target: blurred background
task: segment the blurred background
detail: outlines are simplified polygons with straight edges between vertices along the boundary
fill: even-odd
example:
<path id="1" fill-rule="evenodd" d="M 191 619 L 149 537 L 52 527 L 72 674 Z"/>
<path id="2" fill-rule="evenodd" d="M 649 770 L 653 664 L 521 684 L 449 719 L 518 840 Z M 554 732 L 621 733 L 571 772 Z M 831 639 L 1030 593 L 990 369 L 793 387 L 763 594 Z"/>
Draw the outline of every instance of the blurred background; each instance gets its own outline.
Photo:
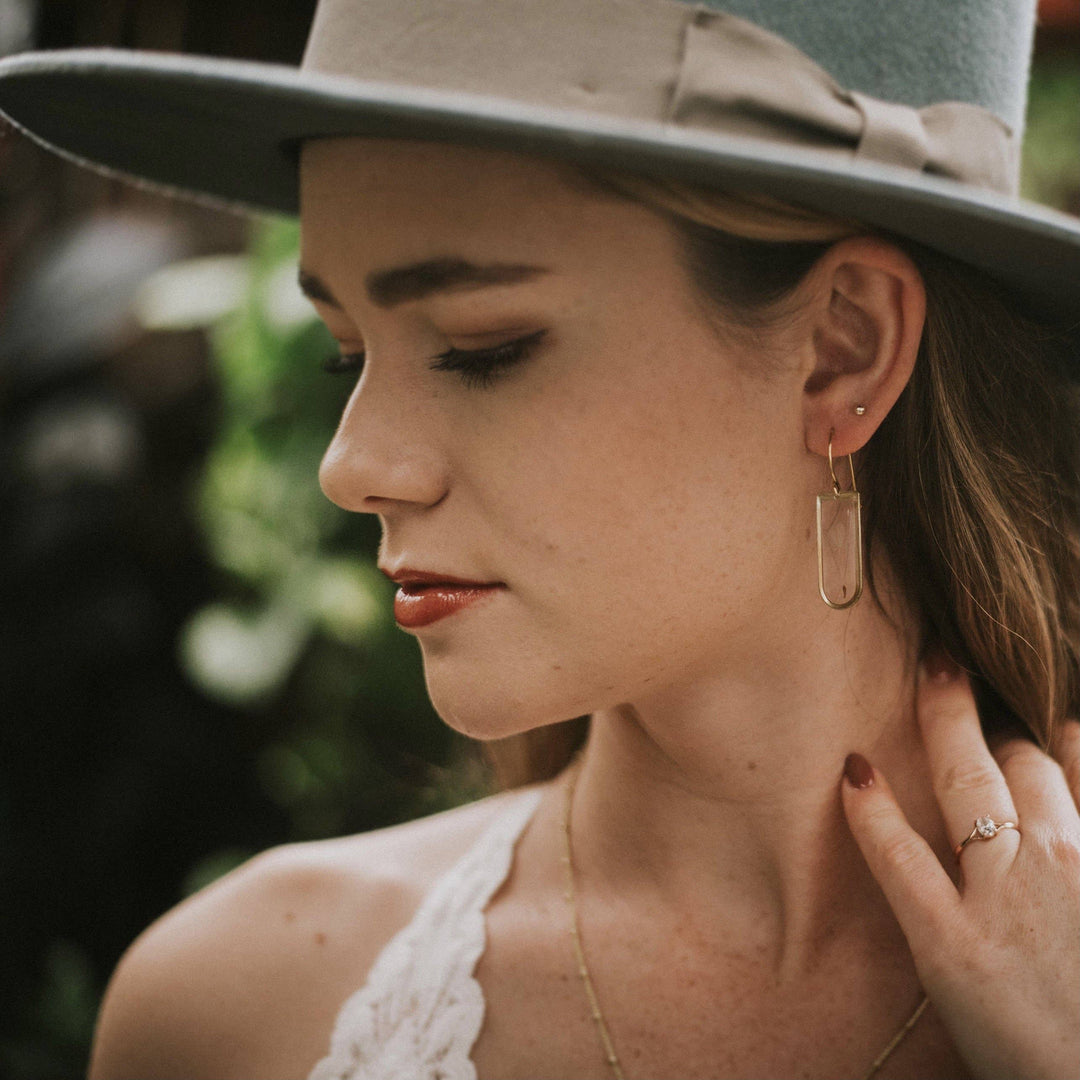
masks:
<path id="1" fill-rule="evenodd" d="M 374 568 L 377 522 L 338 511 L 319 492 L 315 470 L 351 385 L 319 369 L 336 348 L 295 288 L 297 227 L 285 219 L 247 220 L 162 198 L 74 168 L 10 132 L 0 135 L 0 928 L 0 1076 L 14 1080 L 77 1076 L 84 1070 L 99 995 L 123 948 L 154 918 L 190 893 L 269 845 L 375 828 L 483 795 L 490 781 L 476 748 L 444 727 L 427 703 L 416 644 L 392 623 L 391 586 Z M 0 52 L 106 44 L 298 63 L 315 0 L 0 0 Z M 1042 0 L 1025 150 L 1025 196 L 1080 215 L 1080 0 Z"/>

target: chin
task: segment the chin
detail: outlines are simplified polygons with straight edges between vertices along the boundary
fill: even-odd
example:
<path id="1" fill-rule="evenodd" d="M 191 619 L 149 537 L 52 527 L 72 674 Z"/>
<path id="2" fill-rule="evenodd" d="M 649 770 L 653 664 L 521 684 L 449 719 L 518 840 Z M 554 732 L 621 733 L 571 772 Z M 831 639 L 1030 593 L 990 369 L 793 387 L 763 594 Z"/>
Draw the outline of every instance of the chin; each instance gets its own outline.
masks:
<path id="1" fill-rule="evenodd" d="M 536 702 L 522 696 L 517 688 L 481 686 L 471 680 L 463 687 L 447 686 L 439 680 L 428 678 L 428 692 L 435 710 L 447 725 L 459 733 L 480 741 L 498 740 L 566 719 L 567 715 L 547 708 L 538 708 Z"/>
<path id="2" fill-rule="evenodd" d="M 507 671 L 514 670 L 512 665 L 503 666 L 500 672 L 479 671 L 475 668 L 465 671 L 465 665 L 441 664 L 425 656 L 425 675 L 428 693 L 434 708 L 446 724 L 463 735 L 482 741 L 498 740 L 589 713 L 597 706 L 585 695 L 570 694 L 565 679 L 528 679 L 508 677 Z"/>

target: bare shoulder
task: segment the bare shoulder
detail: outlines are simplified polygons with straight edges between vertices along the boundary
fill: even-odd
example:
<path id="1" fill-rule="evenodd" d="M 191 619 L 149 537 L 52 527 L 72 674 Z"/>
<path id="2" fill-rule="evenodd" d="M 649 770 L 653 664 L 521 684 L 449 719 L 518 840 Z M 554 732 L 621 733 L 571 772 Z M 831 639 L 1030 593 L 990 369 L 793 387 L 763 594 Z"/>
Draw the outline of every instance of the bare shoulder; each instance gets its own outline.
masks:
<path id="1" fill-rule="evenodd" d="M 343 1001 L 360 986 L 385 943 L 410 920 L 428 887 L 460 858 L 514 796 L 513 791 L 398 826 L 356 836 L 270 849 L 174 908 L 145 931 L 127 951 L 111 981 L 99 1019 L 90 1076 L 95 1080 L 216 1077 L 295 1077 L 305 1075 L 327 1049 L 333 1022 Z"/>

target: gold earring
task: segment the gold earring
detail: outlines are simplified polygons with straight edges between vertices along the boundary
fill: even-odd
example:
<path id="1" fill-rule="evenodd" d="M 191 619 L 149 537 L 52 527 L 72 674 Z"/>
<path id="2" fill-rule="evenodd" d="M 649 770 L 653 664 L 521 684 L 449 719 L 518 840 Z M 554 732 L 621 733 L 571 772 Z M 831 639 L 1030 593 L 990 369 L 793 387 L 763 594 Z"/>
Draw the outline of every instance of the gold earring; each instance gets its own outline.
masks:
<path id="1" fill-rule="evenodd" d="M 834 470 L 832 448 L 834 429 L 830 429 L 828 444 L 828 465 L 833 491 L 817 494 L 817 547 L 819 592 L 822 599 L 830 608 L 841 610 L 851 607 L 861 596 L 863 581 L 863 561 L 861 527 L 861 498 L 856 486 L 853 462 L 848 454 L 851 477 L 851 490 L 842 491 Z"/>

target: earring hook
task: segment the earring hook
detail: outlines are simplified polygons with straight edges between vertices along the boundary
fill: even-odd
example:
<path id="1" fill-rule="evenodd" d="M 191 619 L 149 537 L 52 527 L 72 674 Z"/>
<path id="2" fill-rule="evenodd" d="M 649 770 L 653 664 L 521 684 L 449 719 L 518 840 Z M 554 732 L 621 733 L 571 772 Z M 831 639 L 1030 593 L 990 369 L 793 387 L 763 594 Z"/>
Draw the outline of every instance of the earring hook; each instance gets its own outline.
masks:
<path id="1" fill-rule="evenodd" d="M 831 428 L 829 433 L 827 450 L 829 471 L 835 494 L 841 494 L 841 488 L 834 470 L 834 466 L 832 448 L 832 440 L 835 433 L 835 429 Z M 848 458 L 851 477 L 851 491 L 857 492 L 853 463 L 851 455 L 849 453 Z"/>

